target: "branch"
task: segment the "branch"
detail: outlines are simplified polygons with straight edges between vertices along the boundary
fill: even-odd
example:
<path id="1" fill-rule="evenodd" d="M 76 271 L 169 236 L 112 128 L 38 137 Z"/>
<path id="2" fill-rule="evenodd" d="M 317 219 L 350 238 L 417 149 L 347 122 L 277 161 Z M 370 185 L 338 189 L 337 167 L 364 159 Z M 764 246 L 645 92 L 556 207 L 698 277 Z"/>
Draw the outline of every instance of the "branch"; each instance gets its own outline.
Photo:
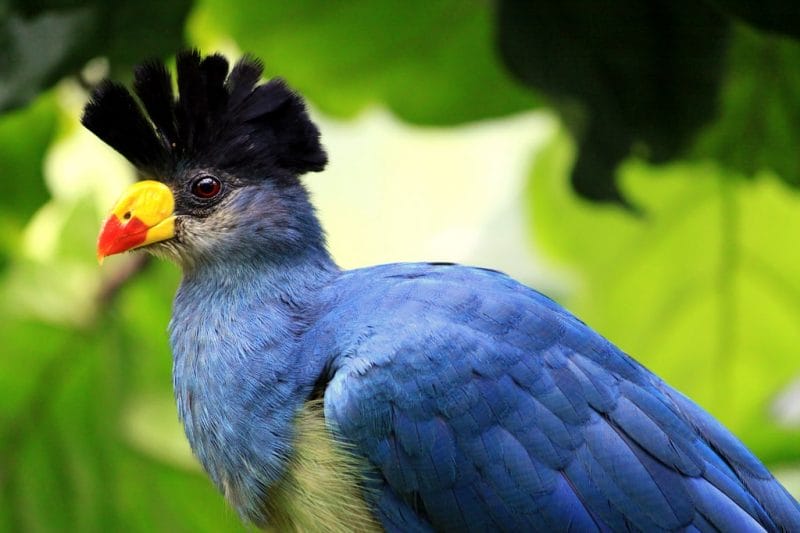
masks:
<path id="1" fill-rule="evenodd" d="M 99 289 L 96 297 L 98 307 L 101 311 L 111 305 L 122 287 L 131 279 L 146 269 L 151 262 L 152 258 L 149 254 L 142 253 L 138 253 L 119 270 L 109 277 L 104 280 Z"/>

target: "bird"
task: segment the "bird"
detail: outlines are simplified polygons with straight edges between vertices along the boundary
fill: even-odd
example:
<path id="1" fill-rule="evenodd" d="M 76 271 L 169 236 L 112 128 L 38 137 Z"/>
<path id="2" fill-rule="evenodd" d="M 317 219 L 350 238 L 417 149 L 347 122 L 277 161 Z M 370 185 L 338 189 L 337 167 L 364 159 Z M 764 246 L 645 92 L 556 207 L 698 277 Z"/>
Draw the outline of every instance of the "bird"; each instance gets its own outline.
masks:
<path id="1" fill-rule="evenodd" d="M 83 125 L 132 163 L 143 178 L 125 190 L 102 225 L 97 244 L 98 258 L 137 249 L 177 263 L 182 273 L 169 325 L 176 407 L 193 452 L 212 481 L 243 521 L 281 531 L 800 531 L 800 505 L 749 450 L 716 419 L 550 298 L 498 271 L 449 263 L 395 263 L 350 270 L 339 269 L 326 247 L 324 233 L 303 181 L 305 173 L 322 171 L 328 162 L 319 130 L 310 117 L 303 99 L 280 78 L 263 81 L 263 63 L 247 54 L 231 65 L 225 56 L 188 49 L 176 54 L 176 93 L 170 68 L 156 59 L 135 67 L 132 88 L 106 79 L 92 91 L 81 118 Z"/>

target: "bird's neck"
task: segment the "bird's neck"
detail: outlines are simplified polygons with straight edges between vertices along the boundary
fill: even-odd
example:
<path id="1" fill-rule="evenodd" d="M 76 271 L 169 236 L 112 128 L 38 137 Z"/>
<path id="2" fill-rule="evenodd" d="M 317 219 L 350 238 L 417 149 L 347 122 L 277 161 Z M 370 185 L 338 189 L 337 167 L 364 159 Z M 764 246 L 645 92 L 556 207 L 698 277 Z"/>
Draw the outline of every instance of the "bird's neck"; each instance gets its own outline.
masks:
<path id="1" fill-rule="evenodd" d="M 221 258 L 217 261 L 202 263 L 189 270 L 185 268 L 183 277 L 176 300 L 176 305 L 186 303 L 183 299 L 186 295 L 198 299 L 212 299 L 231 307 L 250 300 L 267 298 L 271 301 L 289 298 L 297 303 L 312 299 L 318 289 L 328 283 L 338 274 L 339 270 L 322 244 L 305 249 L 292 256 L 275 258 L 268 255 L 261 257 L 255 254 L 248 257 L 241 255 L 229 258 Z"/>
<path id="2" fill-rule="evenodd" d="M 302 343 L 303 333 L 314 321 L 321 289 L 338 275 L 338 270 L 323 249 L 310 249 L 308 254 L 277 261 L 205 265 L 185 275 L 175 300 L 169 335 L 174 357 L 173 377 L 179 412 L 193 450 L 214 481 L 241 514 L 258 516 L 259 495 L 281 477 L 291 450 L 294 417 L 308 397 L 324 366 L 321 356 L 303 352 Z"/>

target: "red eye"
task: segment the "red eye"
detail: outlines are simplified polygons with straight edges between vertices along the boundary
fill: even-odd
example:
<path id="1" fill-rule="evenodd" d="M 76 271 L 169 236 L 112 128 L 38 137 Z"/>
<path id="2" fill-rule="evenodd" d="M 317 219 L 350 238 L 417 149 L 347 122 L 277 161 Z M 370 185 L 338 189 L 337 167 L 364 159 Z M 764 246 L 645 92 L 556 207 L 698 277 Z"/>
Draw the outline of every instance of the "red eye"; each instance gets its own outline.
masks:
<path id="1" fill-rule="evenodd" d="M 218 195 L 221 189 L 221 184 L 219 180 L 211 176 L 202 176 L 193 182 L 191 189 L 192 194 L 200 198 L 209 199 Z"/>

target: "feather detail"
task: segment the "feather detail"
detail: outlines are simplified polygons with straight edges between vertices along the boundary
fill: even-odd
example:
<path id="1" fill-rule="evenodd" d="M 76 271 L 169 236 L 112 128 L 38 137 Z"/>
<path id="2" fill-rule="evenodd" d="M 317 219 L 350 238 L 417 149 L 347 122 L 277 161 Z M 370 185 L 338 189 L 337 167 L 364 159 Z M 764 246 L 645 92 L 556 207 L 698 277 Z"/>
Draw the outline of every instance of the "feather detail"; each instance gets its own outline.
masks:
<path id="1" fill-rule="evenodd" d="M 325 532 L 338 533 L 382 531 L 363 496 L 361 485 L 368 468 L 364 460 L 354 455 L 349 447 L 332 439 L 324 418 L 322 400 L 315 400 L 305 404 L 297 416 L 293 454 L 288 463 L 284 477 L 269 489 L 264 503 L 270 526 L 276 531 L 299 532 L 316 531 L 324 527 Z"/>
<path id="2" fill-rule="evenodd" d="M 281 179 L 323 169 L 328 160 L 320 142 L 319 131 L 308 115 L 302 98 L 290 89 L 283 80 L 272 80 L 262 85 L 257 84 L 264 69 L 260 62 L 248 56 L 242 57 L 228 75 L 228 61 L 220 54 L 202 57 L 196 49 L 179 53 L 176 60 L 178 94 L 176 101 L 169 72 L 159 60 L 146 62 L 135 69 L 133 88 L 147 115 L 123 85 L 105 81 L 93 93 L 81 119 L 85 126 L 150 177 L 168 182 L 176 171 L 187 164 L 196 167 L 208 167 L 226 171 L 243 179 Z"/>
<path id="3" fill-rule="evenodd" d="M 163 63 L 156 61 L 151 61 L 138 66 L 134 72 L 134 80 L 133 85 L 135 93 L 143 105 L 152 122 L 157 125 L 157 129 L 165 143 L 166 147 L 170 149 L 172 145 L 178 141 L 173 101 L 173 92 L 171 75 Z"/>
<path id="4" fill-rule="evenodd" d="M 106 80 L 93 91 L 90 102 L 85 106 L 81 123 L 106 143 L 113 147 L 138 168 L 148 173 L 167 164 L 168 156 L 138 104 L 125 87 L 119 84 Z"/>

